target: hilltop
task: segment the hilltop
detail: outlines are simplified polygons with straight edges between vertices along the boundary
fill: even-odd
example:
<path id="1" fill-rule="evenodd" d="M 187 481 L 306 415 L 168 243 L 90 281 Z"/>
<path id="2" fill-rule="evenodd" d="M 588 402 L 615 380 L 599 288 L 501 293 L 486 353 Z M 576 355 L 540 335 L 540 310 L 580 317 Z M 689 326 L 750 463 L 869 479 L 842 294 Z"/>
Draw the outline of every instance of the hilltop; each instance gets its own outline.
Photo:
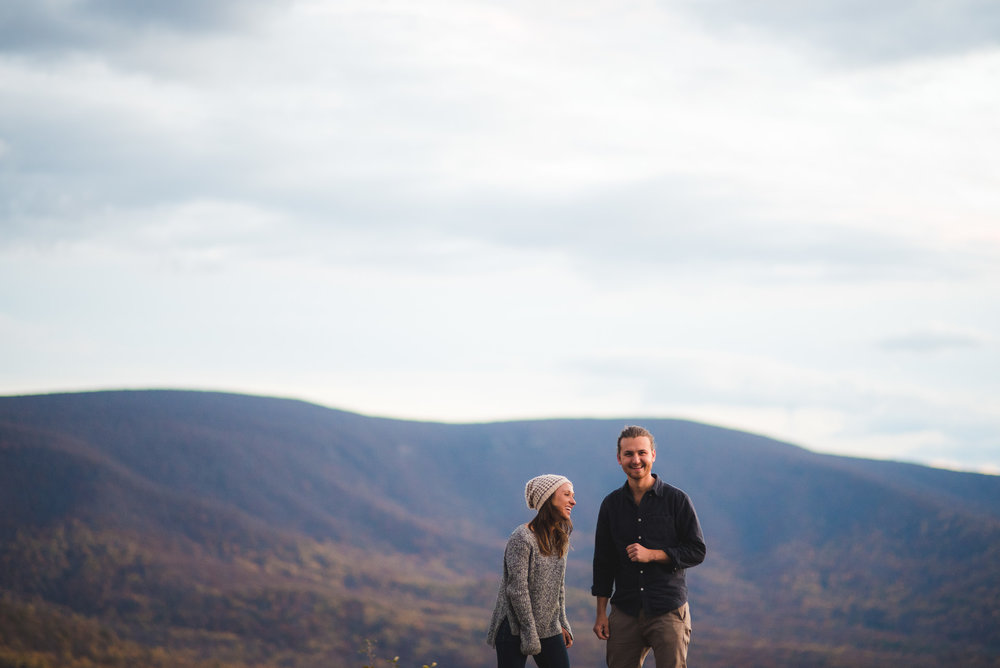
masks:
<path id="1" fill-rule="evenodd" d="M 614 439 L 625 422 L 645 424 L 658 438 L 657 473 L 690 494 L 699 513 L 710 549 L 707 561 L 689 574 L 696 634 L 691 659 L 700 666 L 883 666 L 899 660 L 911 666 L 996 666 L 1000 643 L 1000 478 L 903 464 L 829 456 L 755 435 L 686 421 L 626 416 L 613 420 L 546 420 L 476 424 L 447 424 L 374 418 L 286 399 L 200 392 L 136 391 L 0 397 L 0 667 L 30 658 L 49 665 L 252 666 L 361 666 L 358 650 L 366 638 L 403 665 L 492 666 L 494 659 L 482 636 L 495 591 L 503 542 L 516 524 L 531 519 L 521 497 L 525 480 L 540 473 L 559 472 L 573 479 L 578 497 L 570 569 L 570 618 L 579 641 L 571 651 L 575 666 L 601 666 L 601 648 L 590 632 L 594 608 L 589 592 L 592 531 L 600 498 L 623 481 L 614 459 Z"/>

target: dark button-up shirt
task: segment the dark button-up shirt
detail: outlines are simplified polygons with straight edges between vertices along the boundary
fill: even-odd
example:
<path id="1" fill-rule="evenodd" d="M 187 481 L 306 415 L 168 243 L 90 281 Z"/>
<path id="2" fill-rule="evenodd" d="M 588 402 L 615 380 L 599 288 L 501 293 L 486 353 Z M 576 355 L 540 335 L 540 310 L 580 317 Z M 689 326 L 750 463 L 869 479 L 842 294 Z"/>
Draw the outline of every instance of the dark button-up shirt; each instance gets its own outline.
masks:
<path id="1" fill-rule="evenodd" d="M 637 507 L 627 483 L 608 495 L 601 504 L 596 529 L 592 593 L 595 597 L 611 597 L 611 603 L 627 614 L 637 616 L 642 609 L 649 615 L 659 615 L 677 609 L 687 601 L 685 569 L 701 564 L 706 554 L 706 546 L 696 513 L 687 493 L 662 481 L 654 475 L 654 485 Z M 657 562 L 645 563 L 631 562 L 625 548 L 635 542 L 647 548 L 663 550 L 670 558 L 668 563 Z"/>

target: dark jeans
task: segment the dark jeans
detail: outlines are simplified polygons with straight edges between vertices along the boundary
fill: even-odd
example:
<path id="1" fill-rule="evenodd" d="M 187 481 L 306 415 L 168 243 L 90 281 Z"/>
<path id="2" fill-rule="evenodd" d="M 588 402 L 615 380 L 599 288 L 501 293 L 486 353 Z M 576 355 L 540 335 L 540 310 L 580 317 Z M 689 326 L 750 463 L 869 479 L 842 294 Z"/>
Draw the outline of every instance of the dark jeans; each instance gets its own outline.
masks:
<path id="1" fill-rule="evenodd" d="M 520 638 L 512 634 L 507 619 L 504 619 L 497 633 L 495 642 L 498 664 L 498 668 L 524 668 L 528 657 L 520 652 Z M 563 635 L 561 634 L 541 639 L 541 652 L 533 657 L 538 668 L 570 668 L 568 653 Z"/>

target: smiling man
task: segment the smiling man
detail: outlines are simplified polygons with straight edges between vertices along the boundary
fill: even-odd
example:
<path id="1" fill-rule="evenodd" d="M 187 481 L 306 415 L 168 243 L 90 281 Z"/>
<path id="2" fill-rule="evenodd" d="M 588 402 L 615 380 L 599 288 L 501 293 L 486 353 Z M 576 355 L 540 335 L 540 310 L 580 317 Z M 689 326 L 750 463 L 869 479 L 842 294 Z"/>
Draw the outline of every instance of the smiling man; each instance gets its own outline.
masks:
<path id="1" fill-rule="evenodd" d="M 594 633 L 607 642 L 606 655 L 608 668 L 639 668 L 652 648 L 657 668 L 685 667 L 691 632 L 691 621 L 687 593 L 685 570 L 701 563 L 705 559 L 706 547 L 696 512 L 686 493 L 662 481 L 651 469 L 656 457 L 655 441 L 651 433 L 640 426 L 627 426 L 618 437 L 617 460 L 627 477 L 626 483 L 605 497 L 599 510 L 595 540 L 592 594 L 598 598 Z M 612 610 L 609 617 L 607 609 L 610 600 Z"/>

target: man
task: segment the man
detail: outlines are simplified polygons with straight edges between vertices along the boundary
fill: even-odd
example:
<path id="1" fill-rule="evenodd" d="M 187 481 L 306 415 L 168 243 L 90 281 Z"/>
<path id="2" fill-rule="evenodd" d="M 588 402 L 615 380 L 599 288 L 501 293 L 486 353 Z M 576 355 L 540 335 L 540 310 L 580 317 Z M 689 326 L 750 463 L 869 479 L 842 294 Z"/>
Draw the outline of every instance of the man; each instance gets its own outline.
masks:
<path id="1" fill-rule="evenodd" d="M 594 631 L 598 638 L 607 641 L 606 654 L 608 668 L 640 668 L 650 648 L 654 654 L 657 668 L 685 668 L 691 629 L 685 570 L 701 563 L 705 559 L 706 547 L 697 515 L 687 494 L 661 480 L 651 469 L 656 457 L 655 441 L 651 433 L 642 427 L 628 425 L 618 437 L 617 460 L 627 477 L 625 485 L 609 494 L 601 503 L 596 529 L 592 594 L 598 598 Z M 607 609 L 610 600 L 612 610 L 609 617 Z"/>

